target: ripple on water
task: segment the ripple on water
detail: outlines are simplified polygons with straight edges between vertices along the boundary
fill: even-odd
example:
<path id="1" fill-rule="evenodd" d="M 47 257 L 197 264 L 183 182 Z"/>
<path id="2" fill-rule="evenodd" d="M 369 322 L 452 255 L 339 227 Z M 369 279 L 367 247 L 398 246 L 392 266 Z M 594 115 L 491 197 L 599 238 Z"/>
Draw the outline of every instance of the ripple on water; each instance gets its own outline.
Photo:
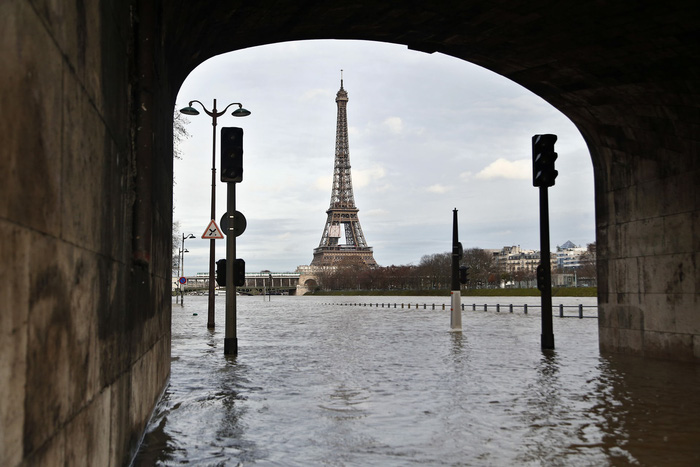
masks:
<path id="1" fill-rule="evenodd" d="M 622 463 L 693 465 L 700 463 L 700 397 L 697 390 L 700 373 L 694 366 L 599 354 L 596 319 L 554 319 L 556 351 L 541 352 L 539 313 L 464 311 L 462 333 L 449 332 L 449 311 L 434 310 L 324 305 L 332 301 L 352 302 L 355 298 L 275 297 L 267 303 L 259 297 L 240 297 L 238 319 L 239 357 L 223 359 L 223 300 L 217 302 L 217 328 L 212 332 L 206 329 L 206 297 L 192 297 L 183 308 L 173 307 L 172 368 L 171 382 L 156 410 L 135 465 L 176 464 L 234 465 L 239 462 L 269 465 L 616 465 Z M 400 298 L 404 303 L 449 303 L 449 297 L 421 298 Z M 397 299 L 386 297 L 371 300 L 377 304 Z"/>

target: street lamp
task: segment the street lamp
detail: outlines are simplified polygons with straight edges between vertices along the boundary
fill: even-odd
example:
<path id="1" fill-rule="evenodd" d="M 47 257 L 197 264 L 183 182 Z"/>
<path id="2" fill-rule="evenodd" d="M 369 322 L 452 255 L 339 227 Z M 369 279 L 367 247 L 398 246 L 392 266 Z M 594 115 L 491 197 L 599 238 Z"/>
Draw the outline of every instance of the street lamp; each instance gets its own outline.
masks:
<path id="1" fill-rule="evenodd" d="M 202 108 L 206 114 L 212 118 L 213 133 L 212 158 L 212 174 L 211 197 L 211 219 L 214 220 L 216 215 L 216 193 L 215 189 L 216 181 L 216 129 L 218 117 L 223 116 L 228 108 L 234 105 L 238 105 L 238 108 L 233 111 L 231 115 L 238 117 L 250 116 L 251 112 L 243 108 L 241 103 L 232 103 L 226 106 L 223 111 L 218 112 L 216 106 L 216 99 L 214 99 L 212 111 L 208 110 L 200 101 L 196 100 L 190 101 L 187 107 L 180 109 L 180 112 L 186 115 L 193 116 L 199 115 L 199 111 L 192 107 L 193 103 L 198 103 Z M 208 316 L 207 328 L 215 328 L 215 243 L 215 239 L 210 239 L 209 285 Z"/>
<path id="2" fill-rule="evenodd" d="M 188 234 L 186 237 L 184 233 L 182 235 L 182 245 L 181 243 L 182 251 L 182 258 L 180 262 L 182 270 L 182 277 L 186 276 L 185 275 L 184 266 L 184 253 L 189 252 L 185 247 L 185 239 L 196 238 L 193 234 Z M 180 302 L 181 306 L 184 306 L 184 289 L 183 284 L 179 284 L 182 290 Z"/>
<path id="3" fill-rule="evenodd" d="M 182 292 L 181 288 L 180 277 L 182 277 L 181 271 L 182 261 L 182 248 L 179 248 L 178 251 L 177 265 L 178 269 L 177 274 L 177 279 L 176 300 L 176 304 L 179 303 L 180 297 Z"/>
<path id="4" fill-rule="evenodd" d="M 181 248 L 180 247 L 178 257 L 178 292 L 177 290 L 178 297 L 182 302 L 183 293 L 184 293 L 183 289 L 183 285 L 180 281 L 180 278 L 183 277 L 184 267 L 182 263 L 184 260 L 184 252 L 190 252 Z M 176 304 L 178 301 L 176 298 Z"/>

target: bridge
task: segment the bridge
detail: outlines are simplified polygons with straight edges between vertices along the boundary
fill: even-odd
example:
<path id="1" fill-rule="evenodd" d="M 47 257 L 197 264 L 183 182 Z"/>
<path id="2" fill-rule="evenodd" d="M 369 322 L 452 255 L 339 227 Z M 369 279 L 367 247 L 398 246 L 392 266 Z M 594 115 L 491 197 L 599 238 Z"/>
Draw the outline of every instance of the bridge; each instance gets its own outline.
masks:
<path id="1" fill-rule="evenodd" d="M 699 143 L 700 113 L 700 2 L 555 2 L 540 0 L 437 0 L 430 2 L 354 0 L 176 2 L 149 0 L 86 2 L 38 2 L 11 0 L 0 2 L 4 73 L 0 77 L 0 99 L 7 118 L 0 127 L 0 284 L 0 466 L 60 464 L 127 465 L 169 376 L 171 332 L 170 268 L 172 251 L 173 110 L 178 90 L 189 73 L 211 56 L 267 44 L 310 39 L 355 39 L 400 44 L 425 53 L 441 53 L 480 65 L 529 89 L 567 116 L 583 135 L 591 154 L 595 183 L 600 348 L 607 351 L 700 363 L 700 326 L 698 274 L 700 251 Z"/>
<path id="2" fill-rule="evenodd" d="M 237 287 L 237 291 L 243 294 L 257 294 L 268 293 L 290 295 L 302 295 L 309 292 L 308 288 L 302 285 L 300 288 L 300 273 L 282 272 L 260 272 L 256 273 L 245 273 L 245 285 Z M 174 277 L 172 282 L 173 290 L 177 289 L 181 289 L 186 293 L 190 293 L 196 291 L 208 291 L 209 275 L 198 274 L 194 276 L 185 276 L 188 282 L 183 286 L 179 286 L 178 279 Z"/>

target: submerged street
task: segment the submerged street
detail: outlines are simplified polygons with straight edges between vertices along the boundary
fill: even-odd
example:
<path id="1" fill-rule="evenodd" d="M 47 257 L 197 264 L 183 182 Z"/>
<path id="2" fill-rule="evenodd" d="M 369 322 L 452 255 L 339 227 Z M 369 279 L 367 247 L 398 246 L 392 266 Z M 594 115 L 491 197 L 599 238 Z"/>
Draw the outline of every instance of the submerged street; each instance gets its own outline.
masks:
<path id="1" fill-rule="evenodd" d="M 599 353 L 596 319 L 559 318 L 554 312 L 555 351 L 541 352 L 539 309 L 513 312 L 473 311 L 465 304 L 539 304 L 539 298 L 464 298 L 463 333 L 449 333 L 449 297 L 307 297 L 273 296 L 269 302 L 260 297 L 238 297 L 238 358 L 223 356 L 224 297 L 217 297 L 216 331 L 206 330 L 207 297 L 186 297 L 184 308 L 173 303 L 172 336 L 172 366 L 170 384 L 157 407 L 134 465 L 172 464 L 237 465 L 491 465 L 690 465 L 700 463 L 700 369 L 695 365 Z M 447 303 L 447 310 L 338 306 L 334 303 Z M 595 298 L 555 298 L 553 303 L 595 305 Z"/>

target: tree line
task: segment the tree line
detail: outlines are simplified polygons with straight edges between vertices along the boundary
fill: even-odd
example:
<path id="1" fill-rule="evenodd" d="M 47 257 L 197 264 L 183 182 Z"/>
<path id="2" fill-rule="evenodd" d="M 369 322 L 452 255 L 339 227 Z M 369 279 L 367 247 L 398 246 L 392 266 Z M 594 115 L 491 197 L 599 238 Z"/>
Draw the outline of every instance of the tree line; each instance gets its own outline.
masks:
<path id="1" fill-rule="evenodd" d="M 451 284 L 451 252 L 423 255 L 418 265 L 399 265 L 368 267 L 360 261 L 347 260 L 336 267 L 317 274 L 319 288 L 323 290 L 416 290 L 449 289 Z M 504 282 L 517 287 L 533 287 L 536 279 L 536 270 L 522 270 L 509 271 L 492 253 L 480 248 L 472 248 L 464 251 L 460 264 L 469 267 L 468 282 L 463 288 L 499 288 Z M 582 256 L 581 267 L 575 269 L 580 278 L 596 278 L 595 259 L 595 244 L 590 244 L 586 253 Z M 572 270 L 557 270 L 552 273 L 572 273 Z"/>

